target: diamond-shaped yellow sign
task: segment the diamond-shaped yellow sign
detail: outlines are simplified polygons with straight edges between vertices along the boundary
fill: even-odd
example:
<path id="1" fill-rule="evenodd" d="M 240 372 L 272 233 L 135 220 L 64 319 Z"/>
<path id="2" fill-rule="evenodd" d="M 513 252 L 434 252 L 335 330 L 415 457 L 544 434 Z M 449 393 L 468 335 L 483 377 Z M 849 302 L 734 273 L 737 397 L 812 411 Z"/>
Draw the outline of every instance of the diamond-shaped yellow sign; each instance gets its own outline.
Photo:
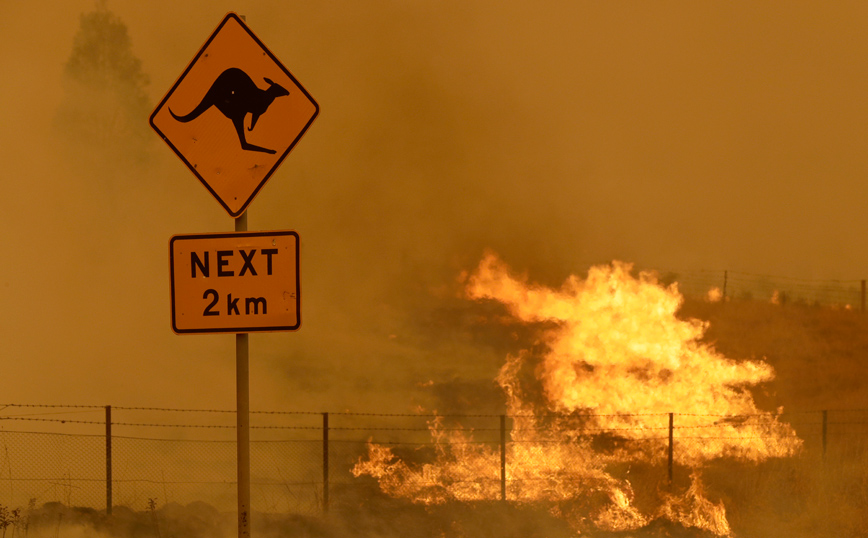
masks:
<path id="1" fill-rule="evenodd" d="M 312 97 L 235 13 L 229 12 L 153 112 L 149 123 L 214 196 L 233 218 L 241 215 L 308 128 L 319 113 L 319 107 Z"/>

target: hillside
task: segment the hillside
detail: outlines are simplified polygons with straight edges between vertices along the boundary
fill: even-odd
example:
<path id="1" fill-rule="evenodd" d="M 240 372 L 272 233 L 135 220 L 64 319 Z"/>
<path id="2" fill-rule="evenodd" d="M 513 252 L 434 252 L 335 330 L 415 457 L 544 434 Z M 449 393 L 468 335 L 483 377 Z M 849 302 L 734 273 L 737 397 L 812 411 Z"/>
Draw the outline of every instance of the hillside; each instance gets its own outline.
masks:
<path id="1" fill-rule="evenodd" d="M 772 410 L 782 405 L 786 411 L 804 411 L 861 409 L 868 408 L 868 375 L 868 314 L 856 311 L 798 304 L 777 305 L 759 301 L 734 301 L 720 304 L 688 299 L 679 312 L 679 316 L 701 319 L 709 323 L 704 340 L 731 359 L 763 359 L 775 368 L 775 380 L 754 392 L 761 409 Z"/>

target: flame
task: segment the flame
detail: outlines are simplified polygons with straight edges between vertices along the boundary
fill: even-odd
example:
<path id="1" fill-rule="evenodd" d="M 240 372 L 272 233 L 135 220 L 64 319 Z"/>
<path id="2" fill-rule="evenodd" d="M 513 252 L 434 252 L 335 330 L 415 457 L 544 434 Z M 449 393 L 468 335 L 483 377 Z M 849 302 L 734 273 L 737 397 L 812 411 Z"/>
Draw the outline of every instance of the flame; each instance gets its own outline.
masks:
<path id="1" fill-rule="evenodd" d="M 701 341 L 708 323 L 693 319 L 683 320 L 675 316 L 683 301 L 676 284 L 661 286 L 652 272 L 641 272 L 634 278 L 631 265 L 619 262 L 591 268 L 585 280 L 571 275 L 558 290 L 528 283 L 526 277 L 515 277 L 496 255 L 487 253 L 474 273 L 465 279 L 467 297 L 474 300 L 494 300 L 504 304 L 515 321 L 540 327 L 543 345 L 508 356 L 497 377 L 512 423 L 507 450 L 507 499 L 519 501 L 546 501 L 558 504 L 554 509 L 580 529 L 626 530 L 640 528 L 657 516 L 730 537 L 724 506 L 707 500 L 697 471 L 692 472 L 690 487 L 679 495 L 667 493 L 659 496 L 656 509 L 643 513 L 636 506 L 634 490 L 629 477 L 609 469 L 635 461 L 659 466 L 666 462 L 670 418 L 678 418 L 673 463 L 696 470 L 712 459 L 726 457 L 751 462 L 793 455 L 802 445 L 792 428 L 772 414 L 758 411 L 747 388 L 773 379 L 773 369 L 762 361 L 737 361 L 726 358 Z M 495 446 L 472 442 L 472 431 L 445 429 L 441 418 L 429 423 L 437 457 L 430 463 L 412 466 L 400 460 L 388 449 L 369 442 L 367 460 L 360 460 L 353 470 L 356 476 L 366 474 L 376 478 L 385 493 L 423 503 L 500 498 L 500 454 Z M 527 371 L 533 371 L 535 383 L 527 383 Z"/>
<path id="2" fill-rule="evenodd" d="M 723 293 L 719 287 L 712 287 L 708 292 L 706 297 L 708 302 L 721 302 L 723 299 Z"/>
<path id="3" fill-rule="evenodd" d="M 672 521 L 680 523 L 686 527 L 693 527 L 708 530 L 720 536 L 731 536 L 731 530 L 727 520 L 725 507 L 722 502 L 716 504 L 711 502 L 705 497 L 704 488 L 698 471 L 694 471 L 691 475 L 691 485 L 683 496 L 667 496 L 663 505 L 659 511 L 660 515 Z"/>

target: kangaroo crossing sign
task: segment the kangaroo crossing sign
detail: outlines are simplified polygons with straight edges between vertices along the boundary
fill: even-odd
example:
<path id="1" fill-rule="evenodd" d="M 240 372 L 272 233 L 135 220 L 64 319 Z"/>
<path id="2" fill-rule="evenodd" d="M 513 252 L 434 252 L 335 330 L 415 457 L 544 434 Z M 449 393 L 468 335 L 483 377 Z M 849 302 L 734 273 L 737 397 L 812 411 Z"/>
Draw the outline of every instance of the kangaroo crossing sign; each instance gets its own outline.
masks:
<path id="1" fill-rule="evenodd" d="M 297 330 L 300 324 L 299 236 L 294 231 L 271 231 L 176 235 L 170 239 L 170 271 L 172 328 L 177 334 L 198 333 L 229 333 Z"/>
<path id="2" fill-rule="evenodd" d="M 228 13 L 151 115 L 149 123 L 214 196 L 232 217 L 240 216 L 309 127 L 319 112 L 318 104 L 293 76 L 265 46 L 236 14 Z"/>

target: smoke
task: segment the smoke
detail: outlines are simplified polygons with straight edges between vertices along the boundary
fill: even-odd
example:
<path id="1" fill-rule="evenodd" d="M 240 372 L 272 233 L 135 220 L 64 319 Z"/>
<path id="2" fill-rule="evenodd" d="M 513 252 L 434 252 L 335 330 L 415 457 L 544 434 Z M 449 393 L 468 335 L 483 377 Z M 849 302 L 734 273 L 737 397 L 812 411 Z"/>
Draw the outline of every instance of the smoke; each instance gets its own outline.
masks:
<path id="1" fill-rule="evenodd" d="M 420 538 L 442 537 L 441 529 L 449 529 L 456 536 L 479 536 L 497 529 L 500 536 L 520 538 L 555 538 L 575 536 L 575 532 L 558 519 L 542 510 L 526 506 L 509 506 L 497 503 L 476 505 L 454 506 L 447 509 L 429 509 L 411 506 L 366 491 L 364 496 L 337 507 L 328 518 L 259 514 L 253 520 L 252 534 L 266 538 L 293 536 L 309 538 L 355 537 L 386 538 L 405 536 L 409 533 Z M 40 538 L 125 538 L 131 536 L 183 536 L 187 538 L 218 538 L 236 536 L 237 523 L 232 515 L 221 513 L 202 503 L 191 503 L 187 505 L 170 504 L 151 510 L 136 512 L 116 506 L 111 518 L 88 509 L 70 508 L 54 503 L 28 510 L 7 526 L 10 532 Z M 696 533 L 683 536 L 702 536 Z"/>
<path id="2" fill-rule="evenodd" d="M 563 2 L 545 7 L 479 2 L 452 5 L 379 1 L 334 7 L 310 3 L 255 5 L 109 2 L 105 5 L 128 27 L 132 50 L 150 79 L 148 98 L 156 104 L 229 8 L 245 14 L 251 27 L 317 99 L 323 113 L 251 206 L 250 229 L 296 229 L 302 238 L 302 327 L 298 333 L 255 335 L 250 340 L 253 409 L 409 411 L 419 406 L 445 413 L 501 413 L 506 410 L 495 377 L 508 354 L 539 337 L 538 328 L 503 322 L 503 307 L 467 302 L 456 276 L 477 264 L 485 248 L 494 249 L 509 264 L 552 286 L 591 262 L 625 259 L 641 266 L 733 268 L 806 277 L 861 278 L 865 260 L 859 248 L 863 186 L 865 109 L 859 65 L 866 48 L 863 7 L 790 5 L 785 14 L 766 6 L 669 6 L 628 10 Z M 234 408 L 232 336 L 176 337 L 169 328 L 167 246 L 171 234 L 232 230 L 232 221 L 155 134 L 146 143 L 147 165 L 128 158 L 133 143 L 113 136 L 96 145 L 54 130 L 54 121 L 69 95 L 62 78 L 83 13 L 94 11 L 94 1 L 56 4 L 49 18 L 27 3 L 10 5 L 2 23 L 0 61 L 5 70 L 0 116 L 5 195 L 0 327 L 6 398 L 14 402 Z M 440 536 L 444 529 L 456 536 L 575 536 L 568 524 L 541 507 L 484 503 L 423 508 L 387 498 L 370 485 L 339 494 L 329 520 L 296 516 L 254 518 L 255 533 L 264 536 Z M 831 388 L 858 369 L 850 363 L 799 377 L 780 366 L 827 349 L 802 339 L 807 322 L 741 311 L 739 315 L 770 331 L 766 338 L 743 339 L 744 323 L 711 324 L 709 340 L 721 340 L 727 357 L 770 357 L 783 379 L 762 399 L 766 409 L 799 401 L 817 410 L 831 401 L 817 394 L 818 378 Z M 232 536 L 236 519 L 204 505 L 168 505 L 140 513 L 117 508 L 111 525 L 97 513 L 56 506 L 35 510 L 28 535 L 62 536 Z M 103 112 L 107 95 L 76 94 L 77 103 Z M 700 531 L 658 526 L 648 534 L 698 536 Z M 833 356 L 852 356 L 860 344 L 834 341 Z M 525 388 L 532 382 L 535 364 L 523 363 Z M 856 386 L 848 388 L 850 401 L 859 401 Z M 794 488 L 782 478 L 779 491 Z"/>
<path id="3" fill-rule="evenodd" d="M 804 277 L 861 278 L 866 259 L 860 245 L 866 172 L 863 57 L 868 49 L 862 5 L 795 3 L 782 13 L 769 4 L 633 6 L 555 2 L 544 9 L 520 3 L 413 3 L 378 0 L 362 4 L 174 2 L 138 3 L 119 0 L 104 4 L 127 26 L 132 54 L 141 60 L 149 103 L 158 102 L 227 11 L 234 8 L 321 104 L 321 115 L 250 207 L 250 230 L 295 229 L 301 234 L 302 326 L 297 333 L 254 335 L 251 339 L 251 396 L 253 409 L 409 411 L 417 406 L 454 412 L 503 412 L 494 378 L 508 352 L 535 335 L 525 326 L 479 322 L 502 310 L 465 301 L 456 276 L 476 265 L 486 247 L 548 286 L 593 263 L 624 259 L 643 267 L 725 268 Z M 170 332 L 168 302 L 168 241 L 172 234 L 232 230 L 233 222 L 155 134 L 144 145 L 147 165 L 128 157 L 133 142 L 115 136 L 91 145 L 54 126 L 69 94 L 63 76 L 83 14 L 98 7 L 90 0 L 53 4 L 47 17 L 36 4 L 10 3 L 0 24 L 1 108 L 0 158 L 4 164 L 4 228 L 0 274 L 0 354 L 4 359 L 4 393 L 11 402 L 234 408 L 234 349 L 231 335 L 178 337 Z M 783 370 L 780 394 L 792 401 L 807 393 L 814 408 L 828 402 L 811 382 Z M 763 357 L 787 363 L 773 343 L 729 338 L 727 356 Z M 74 102 L 100 112 L 107 96 L 76 92 Z M 774 324 L 777 343 L 792 341 L 798 322 Z M 834 356 L 853 356 L 850 344 L 839 343 Z M 712 324 L 711 341 L 728 329 Z"/>
<path id="4" fill-rule="evenodd" d="M 326 519 L 292 515 L 257 514 L 253 521 L 252 534 L 266 538 L 293 536 L 305 538 L 361 537 L 372 538 L 395 538 L 411 534 L 420 538 L 438 538 L 447 535 L 467 538 L 495 534 L 509 538 L 573 538 L 577 533 L 564 520 L 546 509 L 526 504 L 483 503 L 428 507 L 415 506 L 379 495 L 375 491 L 361 490 L 359 496 L 335 508 Z M 91 510 L 65 507 L 55 502 L 22 513 L 6 527 L 10 533 L 43 538 L 126 538 L 132 536 L 183 536 L 187 538 L 218 538 L 235 536 L 238 531 L 233 517 L 202 503 L 183 505 L 171 503 L 158 508 L 136 512 L 116 506 L 111 518 Z M 628 535 L 641 537 L 713 538 L 713 533 L 656 522 L 647 528 Z M 603 538 L 617 538 L 625 534 L 617 532 L 598 532 L 593 535 Z"/>

